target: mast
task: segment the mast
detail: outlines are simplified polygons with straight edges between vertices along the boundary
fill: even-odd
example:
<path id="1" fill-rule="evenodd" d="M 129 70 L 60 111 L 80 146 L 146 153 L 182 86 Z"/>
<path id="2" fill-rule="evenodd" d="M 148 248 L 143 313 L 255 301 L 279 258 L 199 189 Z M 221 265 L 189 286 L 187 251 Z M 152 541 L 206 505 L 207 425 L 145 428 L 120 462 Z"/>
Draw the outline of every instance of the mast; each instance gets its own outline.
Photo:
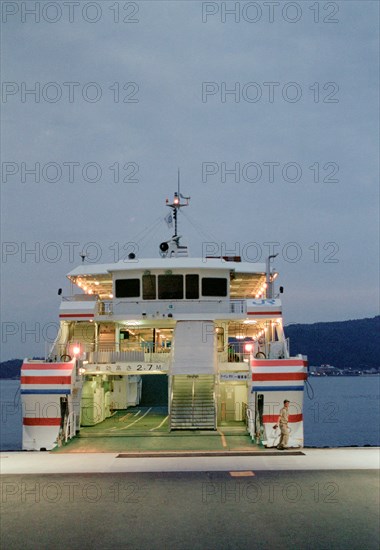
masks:
<path id="1" fill-rule="evenodd" d="M 166 199 L 166 205 L 172 209 L 172 218 L 174 222 L 174 234 L 172 239 L 179 238 L 178 233 L 178 212 L 180 209 L 189 205 L 190 197 L 183 196 L 180 192 L 180 170 L 178 167 L 178 173 L 177 190 L 174 194 L 173 200 L 170 204 L 168 199 Z M 181 199 L 185 200 L 187 202 L 181 202 Z"/>
<path id="2" fill-rule="evenodd" d="M 169 199 L 166 199 L 166 205 L 171 209 L 171 213 L 166 216 L 165 220 L 168 226 L 172 227 L 174 221 L 174 234 L 170 240 L 160 244 L 160 252 L 162 256 L 176 256 L 178 255 L 187 256 L 187 246 L 180 246 L 179 241 L 181 237 L 178 233 L 178 212 L 180 209 L 189 205 L 190 197 L 183 196 L 180 192 L 180 171 L 178 167 L 177 191 L 174 194 L 173 202 L 169 202 Z M 181 198 L 184 202 L 181 202 Z"/>

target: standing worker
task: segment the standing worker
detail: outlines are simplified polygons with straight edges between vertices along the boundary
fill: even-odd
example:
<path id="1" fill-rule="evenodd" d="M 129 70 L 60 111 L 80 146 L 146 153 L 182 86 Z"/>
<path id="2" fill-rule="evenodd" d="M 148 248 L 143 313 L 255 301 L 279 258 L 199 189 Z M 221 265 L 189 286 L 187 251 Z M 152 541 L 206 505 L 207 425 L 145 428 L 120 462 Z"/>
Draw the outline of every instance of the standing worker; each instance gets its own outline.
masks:
<path id="1" fill-rule="evenodd" d="M 289 408 L 290 400 L 284 400 L 284 407 L 281 409 L 279 418 L 278 419 L 278 423 L 281 431 L 281 435 L 279 444 L 276 448 L 280 450 L 288 449 L 289 431 L 288 424 Z"/>

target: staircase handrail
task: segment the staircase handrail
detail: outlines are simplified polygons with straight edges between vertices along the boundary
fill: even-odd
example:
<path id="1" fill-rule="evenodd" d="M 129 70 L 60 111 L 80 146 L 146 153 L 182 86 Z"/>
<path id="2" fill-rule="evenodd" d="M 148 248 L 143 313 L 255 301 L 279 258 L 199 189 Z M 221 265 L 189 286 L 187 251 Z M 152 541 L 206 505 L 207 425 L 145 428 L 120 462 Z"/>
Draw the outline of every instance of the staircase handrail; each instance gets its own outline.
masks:
<path id="1" fill-rule="evenodd" d="M 214 429 L 216 429 L 217 425 L 216 418 L 217 420 L 217 409 L 216 396 L 215 389 L 213 391 L 213 396 L 214 414 Z M 213 386 L 215 387 L 215 385 Z"/>

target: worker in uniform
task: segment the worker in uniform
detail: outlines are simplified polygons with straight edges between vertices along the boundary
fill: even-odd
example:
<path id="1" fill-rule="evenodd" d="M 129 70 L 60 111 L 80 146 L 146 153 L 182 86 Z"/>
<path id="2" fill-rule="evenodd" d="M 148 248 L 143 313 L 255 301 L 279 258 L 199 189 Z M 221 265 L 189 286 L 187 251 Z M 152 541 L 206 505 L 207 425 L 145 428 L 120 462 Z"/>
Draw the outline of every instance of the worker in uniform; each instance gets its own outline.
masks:
<path id="1" fill-rule="evenodd" d="M 278 424 L 280 428 L 281 432 L 280 441 L 276 449 L 282 450 L 288 448 L 289 432 L 288 421 L 289 411 L 289 407 L 290 403 L 289 400 L 284 400 L 284 406 L 280 411 L 280 415 L 278 419 Z"/>

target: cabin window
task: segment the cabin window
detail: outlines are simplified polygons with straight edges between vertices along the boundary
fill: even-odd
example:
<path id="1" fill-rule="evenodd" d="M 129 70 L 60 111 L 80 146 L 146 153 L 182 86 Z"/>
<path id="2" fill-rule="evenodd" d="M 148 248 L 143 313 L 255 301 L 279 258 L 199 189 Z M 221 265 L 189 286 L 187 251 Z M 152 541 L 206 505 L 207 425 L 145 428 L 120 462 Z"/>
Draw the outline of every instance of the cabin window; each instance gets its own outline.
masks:
<path id="1" fill-rule="evenodd" d="M 199 299 L 199 275 L 195 274 L 190 274 L 186 275 L 186 299 Z"/>
<path id="2" fill-rule="evenodd" d="M 184 294 L 183 287 L 183 275 L 158 275 L 158 299 L 183 299 Z"/>
<path id="3" fill-rule="evenodd" d="M 154 275 L 146 274 L 148 275 L 143 275 L 142 279 L 143 287 L 143 299 L 146 300 L 155 300 L 156 298 L 156 276 Z"/>
<path id="4" fill-rule="evenodd" d="M 140 279 L 120 279 L 115 281 L 115 296 L 118 298 L 133 298 L 140 297 Z"/>
<path id="5" fill-rule="evenodd" d="M 202 296 L 214 296 L 223 297 L 227 296 L 227 278 L 215 278 L 209 277 L 207 278 L 202 278 Z"/>

